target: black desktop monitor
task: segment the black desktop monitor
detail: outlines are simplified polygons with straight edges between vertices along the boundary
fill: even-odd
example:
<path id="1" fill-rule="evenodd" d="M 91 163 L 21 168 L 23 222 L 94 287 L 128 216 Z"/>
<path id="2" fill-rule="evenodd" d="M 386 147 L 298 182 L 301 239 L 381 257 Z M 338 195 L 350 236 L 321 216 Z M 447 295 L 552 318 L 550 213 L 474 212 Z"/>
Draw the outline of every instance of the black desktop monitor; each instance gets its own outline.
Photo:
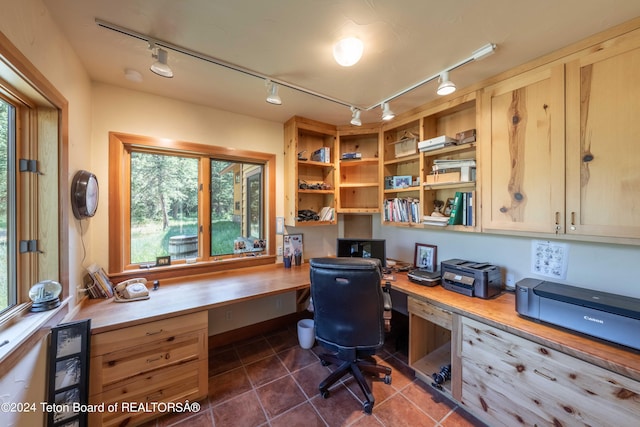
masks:
<path id="1" fill-rule="evenodd" d="M 386 241 L 383 239 L 359 239 L 337 238 L 336 256 L 343 257 L 376 258 L 380 260 L 383 268 L 386 268 Z"/>

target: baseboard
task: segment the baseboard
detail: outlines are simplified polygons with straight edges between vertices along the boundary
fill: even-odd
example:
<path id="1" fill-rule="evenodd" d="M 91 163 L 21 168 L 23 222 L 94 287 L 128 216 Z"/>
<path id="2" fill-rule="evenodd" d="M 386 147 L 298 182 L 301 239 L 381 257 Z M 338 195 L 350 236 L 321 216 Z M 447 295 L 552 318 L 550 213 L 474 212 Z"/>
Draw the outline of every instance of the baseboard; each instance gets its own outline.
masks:
<path id="1" fill-rule="evenodd" d="M 300 319 L 313 317 L 311 312 L 304 311 L 293 313 L 244 327 L 214 335 L 208 337 L 208 348 L 212 349 L 221 347 L 259 335 L 267 333 L 281 329 L 296 323 Z"/>

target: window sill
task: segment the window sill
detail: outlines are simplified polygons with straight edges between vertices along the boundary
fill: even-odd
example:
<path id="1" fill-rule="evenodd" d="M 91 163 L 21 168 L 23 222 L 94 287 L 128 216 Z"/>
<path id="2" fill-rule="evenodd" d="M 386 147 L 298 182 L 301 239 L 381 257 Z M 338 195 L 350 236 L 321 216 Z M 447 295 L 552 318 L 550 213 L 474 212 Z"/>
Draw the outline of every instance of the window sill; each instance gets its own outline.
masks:
<path id="1" fill-rule="evenodd" d="M 26 311 L 12 320 L 0 330 L 0 343 L 7 343 L 0 347 L 0 377 L 3 376 L 12 369 L 21 358 L 41 339 L 48 333 L 51 327 L 57 325 L 69 311 L 69 305 L 70 297 L 61 302 L 60 306 L 52 310 L 38 313 L 33 313 Z"/>
<path id="2" fill-rule="evenodd" d="M 142 277 L 148 280 L 157 280 L 209 273 L 214 272 L 271 264 L 276 262 L 276 255 L 260 255 L 262 256 L 250 257 L 229 258 L 213 261 L 200 262 L 193 264 L 178 264 L 165 267 L 153 267 L 146 269 L 136 269 L 115 273 L 109 273 L 109 277 L 114 284 L 126 280 L 137 277 Z"/>

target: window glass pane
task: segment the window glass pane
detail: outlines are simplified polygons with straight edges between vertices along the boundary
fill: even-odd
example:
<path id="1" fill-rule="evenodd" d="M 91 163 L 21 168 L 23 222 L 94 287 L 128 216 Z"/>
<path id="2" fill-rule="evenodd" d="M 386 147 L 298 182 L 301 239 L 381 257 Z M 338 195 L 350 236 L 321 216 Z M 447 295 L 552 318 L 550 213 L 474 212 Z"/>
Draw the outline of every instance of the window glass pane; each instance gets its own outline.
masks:
<path id="1" fill-rule="evenodd" d="M 14 180 L 15 166 L 15 155 L 13 138 L 14 120 L 13 107 L 0 99 L 0 312 L 16 304 L 16 296 L 15 263 L 15 254 L 10 252 L 15 248 L 15 234 L 11 233 L 15 230 L 15 226 L 9 227 L 10 223 L 15 219 L 15 212 L 11 211 L 15 208 L 15 185 Z"/>
<path id="2" fill-rule="evenodd" d="M 181 259 L 198 256 L 198 159 L 171 155 L 132 152 L 131 157 L 131 263 L 154 262 L 158 256 L 170 256 L 174 259 Z"/>
<path id="3" fill-rule="evenodd" d="M 263 220 L 263 166 L 255 164 L 211 159 L 211 166 L 211 256 L 251 252 L 261 252 L 265 249 L 261 243 L 264 239 Z"/>

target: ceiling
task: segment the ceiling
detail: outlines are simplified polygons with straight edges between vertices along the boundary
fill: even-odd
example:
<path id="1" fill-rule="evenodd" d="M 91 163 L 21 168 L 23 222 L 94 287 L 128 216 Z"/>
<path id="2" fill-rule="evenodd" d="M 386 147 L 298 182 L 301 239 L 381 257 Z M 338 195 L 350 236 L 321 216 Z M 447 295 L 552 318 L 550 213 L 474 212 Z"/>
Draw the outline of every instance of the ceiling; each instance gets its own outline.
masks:
<path id="1" fill-rule="evenodd" d="M 460 62 L 489 42 L 498 45 L 495 53 L 487 58 L 467 64 L 451 72 L 450 77 L 460 89 L 640 15 L 640 0 L 439 0 L 226 0 L 43 0 L 53 18 L 67 37 L 86 68 L 92 80 L 278 122 L 297 115 L 337 125 L 350 123 L 349 107 L 286 87 L 280 87 L 281 106 L 265 103 L 265 80 L 170 50 L 168 63 L 176 75 L 170 79 L 156 76 L 148 69 L 153 61 L 147 42 L 96 25 L 97 19 L 233 64 L 258 74 L 366 109 Z M 354 35 L 364 41 L 365 49 L 361 62 L 351 67 L 341 67 L 332 58 L 332 46 L 340 37 Z M 393 100 L 390 106 L 397 114 L 436 99 L 437 78 Z M 380 107 L 362 113 L 363 123 L 380 121 Z M 137 83 L 125 79 L 124 70 L 128 68 L 140 71 L 144 81 Z"/>

